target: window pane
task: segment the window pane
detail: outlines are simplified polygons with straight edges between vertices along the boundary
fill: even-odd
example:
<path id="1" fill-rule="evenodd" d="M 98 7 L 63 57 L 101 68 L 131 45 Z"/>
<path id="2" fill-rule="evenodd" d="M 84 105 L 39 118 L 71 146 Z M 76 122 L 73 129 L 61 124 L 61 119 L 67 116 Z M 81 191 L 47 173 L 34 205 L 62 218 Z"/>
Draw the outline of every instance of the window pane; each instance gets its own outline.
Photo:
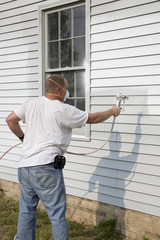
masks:
<path id="1" fill-rule="evenodd" d="M 61 41 L 61 67 L 70 67 L 71 65 L 71 40 L 63 40 L 65 41 Z"/>
<path id="2" fill-rule="evenodd" d="M 55 13 L 49 14 L 48 17 L 48 38 L 49 42 L 51 40 L 57 40 L 58 38 L 58 14 L 57 12 Z"/>
<path id="3" fill-rule="evenodd" d="M 58 68 L 58 42 L 50 42 L 52 43 L 48 43 L 48 67 L 51 68 Z"/>
<path id="4" fill-rule="evenodd" d="M 76 97 L 85 97 L 85 72 L 83 71 L 77 71 L 76 76 Z"/>
<path id="5" fill-rule="evenodd" d="M 71 9 L 66 10 L 62 11 L 61 12 L 61 37 L 62 39 L 71 37 Z"/>
<path id="6" fill-rule="evenodd" d="M 85 38 L 76 38 L 78 39 L 74 39 L 74 66 L 84 66 L 85 54 Z"/>
<path id="7" fill-rule="evenodd" d="M 74 36 L 80 36 L 85 35 L 85 7 L 83 6 L 78 7 L 74 8 L 73 13 L 74 11 Z"/>
<path id="8" fill-rule="evenodd" d="M 85 111 L 85 100 L 84 99 L 80 100 L 79 99 L 75 101 L 77 102 L 76 107 L 79 108 L 81 110 Z"/>
<path id="9" fill-rule="evenodd" d="M 73 72 L 69 71 L 71 72 L 64 72 L 64 74 L 63 74 L 66 79 L 67 79 L 68 83 L 68 85 L 69 97 L 74 97 L 74 72 L 72 71 Z"/>

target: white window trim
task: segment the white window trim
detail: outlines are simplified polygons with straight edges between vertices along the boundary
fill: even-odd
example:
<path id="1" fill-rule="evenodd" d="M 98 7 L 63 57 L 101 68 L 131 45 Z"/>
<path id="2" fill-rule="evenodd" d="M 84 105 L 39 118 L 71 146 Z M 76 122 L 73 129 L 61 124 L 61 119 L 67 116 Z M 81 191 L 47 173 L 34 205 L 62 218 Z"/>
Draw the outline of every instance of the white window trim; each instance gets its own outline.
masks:
<path id="1" fill-rule="evenodd" d="M 60 0 L 51 0 L 53 1 L 49 1 L 45 4 L 39 5 L 38 10 L 38 17 L 39 39 L 39 90 L 39 96 L 42 96 L 42 94 L 44 86 L 43 86 L 45 78 L 46 68 L 43 60 L 45 59 L 45 48 L 44 44 L 45 40 L 45 34 L 44 25 L 45 11 L 49 11 L 53 8 L 59 7 L 58 8 L 62 7 L 66 4 L 77 4 L 81 2 L 82 1 L 76 0 L 63 0 L 63 2 Z M 90 113 L 90 2 L 91 1 L 87 0 L 85 1 L 86 21 L 86 26 L 85 24 L 86 30 L 86 69 L 85 67 L 86 73 L 86 100 L 85 98 L 86 106 L 86 111 Z M 75 140 L 90 141 L 90 125 L 86 123 L 85 130 L 85 135 L 75 135 L 73 132 L 72 139 Z"/>

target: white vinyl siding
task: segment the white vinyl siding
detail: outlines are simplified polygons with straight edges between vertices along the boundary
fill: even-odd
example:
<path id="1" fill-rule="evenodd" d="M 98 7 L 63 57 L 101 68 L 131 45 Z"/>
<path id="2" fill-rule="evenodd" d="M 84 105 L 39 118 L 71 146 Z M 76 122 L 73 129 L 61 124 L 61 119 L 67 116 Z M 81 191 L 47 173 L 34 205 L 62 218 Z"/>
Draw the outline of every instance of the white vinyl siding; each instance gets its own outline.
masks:
<path id="1" fill-rule="evenodd" d="M 66 167 L 65 174 L 67 187 L 69 193 L 106 203 L 159 216 L 160 216 L 160 204 L 159 200 L 160 194 L 160 145 L 159 141 L 160 137 L 160 30 L 159 11 L 160 5 L 160 1 L 133 1 L 123 0 L 121 1 L 91 0 L 91 46 L 91 112 L 100 111 L 109 108 L 116 103 L 116 96 L 120 93 L 128 95 L 130 100 L 126 101 L 125 111 L 117 118 L 110 144 L 106 145 L 104 149 L 87 157 L 75 156 L 68 156 L 69 162 Z M 109 135 L 112 122 L 112 118 L 104 123 L 91 125 L 91 141 L 86 145 L 82 143 L 78 142 L 75 148 L 76 142 L 72 140 L 69 151 L 80 152 L 79 147 L 83 147 L 83 152 L 88 152 L 88 148 L 93 150 L 102 145 Z M 75 187 L 72 186 L 71 175 L 73 178 Z M 71 173 L 71 168 L 75 172 Z"/>
<path id="2" fill-rule="evenodd" d="M 87 16 L 90 20 L 90 85 L 87 90 L 90 94 L 90 106 L 91 112 L 105 110 L 116 104 L 116 96 L 120 93 L 129 95 L 129 99 L 126 103 L 125 111 L 117 118 L 110 144 L 108 144 L 100 151 L 87 156 L 74 156 L 66 154 L 67 162 L 64 172 L 67 194 L 74 195 L 154 215 L 160 216 L 160 142 L 160 21 L 160 1 L 146 0 L 123 0 L 119 1 L 113 0 L 88 0 L 85 4 L 89 7 Z M 0 43 L 0 155 L 20 141 L 9 131 L 5 121 L 7 115 L 28 98 L 35 97 L 41 94 L 42 83 L 39 78 L 40 64 L 44 68 L 42 59 L 39 59 L 41 48 L 39 41 L 39 31 L 41 21 L 38 17 L 38 9 L 42 4 L 54 5 L 54 1 L 22 0 L 11 1 L 1 0 L 0 5 L 0 24 L 1 28 Z M 72 140 L 68 150 L 75 152 L 89 152 L 104 144 L 111 128 L 112 118 L 103 123 L 91 126 L 90 136 L 91 140 L 87 142 Z M 6 155 L 0 162 L 0 178 L 17 182 L 17 168 L 21 147 L 19 146 Z M 74 4 L 78 1 L 70 0 L 67 1 Z"/>
<path id="3" fill-rule="evenodd" d="M 23 102 L 31 97 L 39 96 L 39 92 L 38 59 L 38 10 L 37 4 L 44 1 L 32 1 L 28 0 L 24 1 L 1 1 L 0 2 L 0 72 L 0 156 L 11 147 L 19 142 L 19 141 L 9 130 L 6 124 L 5 119 L 13 110 Z M 3 179 L 17 182 L 17 170 L 19 158 L 21 150 L 21 146 L 19 146 L 10 151 L 0 162 L 0 178 Z"/>

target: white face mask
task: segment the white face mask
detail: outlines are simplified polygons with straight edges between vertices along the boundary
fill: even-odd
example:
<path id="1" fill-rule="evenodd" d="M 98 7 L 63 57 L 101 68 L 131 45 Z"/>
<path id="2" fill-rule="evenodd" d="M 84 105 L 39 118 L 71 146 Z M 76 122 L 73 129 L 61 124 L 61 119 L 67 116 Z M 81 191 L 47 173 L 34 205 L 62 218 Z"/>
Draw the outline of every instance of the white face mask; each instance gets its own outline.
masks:
<path id="1" fill-rule="evenodd" d="M 64 98 L 63 102 L 65 102 L 69 97 L 69 91 L 67 90 L 65 95 Z"/>

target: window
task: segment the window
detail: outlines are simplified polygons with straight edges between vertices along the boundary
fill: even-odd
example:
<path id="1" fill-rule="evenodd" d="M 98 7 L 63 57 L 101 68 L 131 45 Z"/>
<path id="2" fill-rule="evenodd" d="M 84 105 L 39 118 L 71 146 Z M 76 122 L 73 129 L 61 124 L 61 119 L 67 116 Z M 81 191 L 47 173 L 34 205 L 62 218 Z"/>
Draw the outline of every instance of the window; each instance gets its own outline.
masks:
<path id="1" fill-rule="evenodd" d="M 45 48 L 46 62 L 45 71 L 47 75 L 54 73 L 61 74 L 68 80 L 69 86 L 69 90 L 70 96 L 67 102 L 68 103 L 77 107 L 82 110 L 85 110 L 85 87 L 86 71 L 85 67 L 86 59 L 86 48 L 85 44 L 86 40 L 85 19 L 85 4 L 72 5 L 74 6 L 62 8 L 50 11 L 45 13 L 45 26 L 46 30 L 45 37 Z"/>

